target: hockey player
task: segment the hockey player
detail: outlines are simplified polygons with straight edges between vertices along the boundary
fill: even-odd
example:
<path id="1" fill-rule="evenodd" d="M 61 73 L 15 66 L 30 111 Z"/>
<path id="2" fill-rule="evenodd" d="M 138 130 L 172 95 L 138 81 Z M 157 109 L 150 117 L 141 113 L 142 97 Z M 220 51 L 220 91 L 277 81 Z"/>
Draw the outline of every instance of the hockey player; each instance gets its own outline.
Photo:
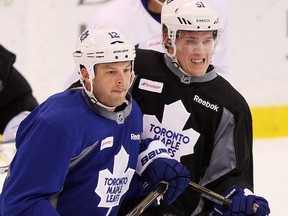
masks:
<path id="1" fill-rule="evenodd" d="M 93 28 L 97 29 L 102 28 L 116 28 L 123 32 L 136 47 L 146 49 L 151 49 L 164 52 L 161 41 L 161 10 L 164 0 L 114 0 L 95 12 L 92 17 L 87 26 L 89 29 Z M 229 27 L 228 23 L 229 17 L 229 10 L 226 0 L 208 0 L 220 15 L 221 21 L 221 48 L 212 56 L 213 64 L 217 70 L 216 72 L 228 80 L 230 77 L 229 42 Z M 65 88 L 75 81 L 78 77 L 74 71 L 65 83 Z"/>
<path id="2" fill-rule="evenodd" d="M 196 192 L 189 188 L 170 206 L 163 204 L 158 207 L 151 207 L 145 215 L 175 215 L 179 216 L 202 215 L 251 215 L 255 214 L 261 216 L 268 215 L 270 211 L 267 200 L 252 193 L 253 189 L 252 121 L 249 106 L 239 92 L 228 82 L 217 74 L 211 60 L 218 45 L 219 17 L 206 0 L 197 1 L 191 0 L 168 0 L 163 4 L 161 17 L 163 44 L 165 48 L 165 54 L 150 50 L 136 50 L 135 70 L 136 78 L 132 91 L 132 95 L 138 103 L 143 113 L 144 129 L 144 137 L 157 138 L 166 144 L 172 157 L 180 161 L 190 170 L 191 180 L 216 192 L 224 195 L 231 199 L 232 203 L 229 208 L 221 205 L 217 205 L 201 196 Z"/>
<path id="3" fill-rule="evenodd" d="M 18 127 L 20 123 L 34 108 L 38 106 L 38 102 L 33 95 L 31 87 L 27 81 L 19 72 L 13 65 L 16 59 L 16 55 L 6 49 L 0 44 L 0 102 L 0 134 L 4 135 L 2 136 L 2 142 L 15 141 L 16 132 Z"/>
<path id="4" fill-rule="evenodd" d="M 0 215 L 33 215 L 37 216 L 68 215 L 98 215 L 117 215 L 119 206 L 129 193 L 130 197 L 139 196 L 148 192 L 161 181 L 168 182 L 169 186 L 163 200 L 169 205 L 187 186 L 189 181 L 189 172 L 182 164 L 170 158 L 162 142 L 145 140 L 140 158 L 138 160 L 140 137 L 143 129 L 142 114 L 139 107 L 127 92 L 134 76 L 133 65 L 135 54 L 135 49 L 119 31 L 104 29 L 102 30 L 87 30 L 80 35 L 74 54 L 75 60 L 83 87 L 66 91 L 52 96 L 34 110 L 20 125 L 16 139 L 17 152 L 10 166 L 9 172 L 3 187 L 0 204 Z M 142 159 L 148 155 L 150 156 L 145 165 L 137 165 L 137 161 Z M 153 151 L 158 152 L 153 159 Z M 135 171 L 141 174 L 141 180 Z M 141 186 L 145 182 L 143 190 Z"/>

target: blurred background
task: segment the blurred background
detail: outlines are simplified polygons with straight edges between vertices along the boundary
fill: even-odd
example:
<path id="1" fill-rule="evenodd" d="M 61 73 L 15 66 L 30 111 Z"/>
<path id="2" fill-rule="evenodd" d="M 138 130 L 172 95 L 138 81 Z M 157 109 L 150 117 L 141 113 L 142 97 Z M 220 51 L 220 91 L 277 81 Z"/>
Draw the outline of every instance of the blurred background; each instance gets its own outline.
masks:
<path id="1" fill-rule="evenodd" d="M 286 202 L 288 172 L 286 166 L 288 162 L 287 156 L 288 150 L 288 17 L 288 0 L 227 0 L 230 11 L 229 27 L 230 35 L 230 54 L 231 76 L 229 80 L 234 86 L 246 99 L 250 105 L 252 111 L 254 126 L 255 183 L 255 192 L 265 197 L 270 201 L 272 210 L 271 215 L 276 216 L 288 215 L 288 210 L 285 206 Z M 76 40 L 89 21 L 93 13 L 113 0 L 73 0 L 65 1 L 51 0 L 47 1 L 29 0 L 0 0 L 0 44 L 17 55 L 15 66 L 30 83 L 35 96 L 40 103 L 52 94 L 59 92 L 68 87 L 66 83 L 71 73 L 76 73 L 72 54 Z"/>

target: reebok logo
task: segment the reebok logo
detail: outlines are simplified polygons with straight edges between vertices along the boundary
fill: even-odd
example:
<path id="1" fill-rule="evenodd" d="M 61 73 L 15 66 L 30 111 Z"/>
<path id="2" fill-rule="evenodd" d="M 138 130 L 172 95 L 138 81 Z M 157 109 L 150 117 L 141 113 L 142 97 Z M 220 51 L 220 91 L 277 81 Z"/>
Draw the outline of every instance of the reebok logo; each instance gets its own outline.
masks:
<path id="1" fill-rule="evenodd" d="M 196 19 L 196 22 L 210 22 L 210 19 Z"/>
<path id="2" fill-rule="evenodd" d="M 140 140 L 141 136 L 140 138 L 140 134 L 131 134 L 131 140 Z"/>
<path id="3" fill-rule="evenodd" d="M 195 101 L 200 104 L 208 108 L 217 112 L 218 112 L 218 110 L 219 106 L 215 104 L 213 104 L 208 101 L 202 99 L 197 95 L 195 95 L 193 101 Z"/>

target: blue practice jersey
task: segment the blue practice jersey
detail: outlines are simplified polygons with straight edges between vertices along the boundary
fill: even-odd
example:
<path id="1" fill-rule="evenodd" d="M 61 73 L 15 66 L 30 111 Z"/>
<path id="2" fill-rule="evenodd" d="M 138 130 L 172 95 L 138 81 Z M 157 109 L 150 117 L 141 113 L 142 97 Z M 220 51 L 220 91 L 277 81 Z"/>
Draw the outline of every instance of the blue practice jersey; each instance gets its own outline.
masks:
<path id="1" fill-rule="evenodd" d="M 11 164 L 10 169 L 1 194 L 1 215 L 78 215 L 117 215 L 119 206 L 125 197 L 135 171 L 139 149 L 140 135 L 142 131 L 142 114 L 137 104 L 132 99 L 129 94 L 127 98 L 128 104 L 122 111 L 110 112 L 99 106 L 91 104 L 82 91 L 73 89 L 52 96 L 33 111 L 20 125 L 16 140 L 17 152 Z"/>

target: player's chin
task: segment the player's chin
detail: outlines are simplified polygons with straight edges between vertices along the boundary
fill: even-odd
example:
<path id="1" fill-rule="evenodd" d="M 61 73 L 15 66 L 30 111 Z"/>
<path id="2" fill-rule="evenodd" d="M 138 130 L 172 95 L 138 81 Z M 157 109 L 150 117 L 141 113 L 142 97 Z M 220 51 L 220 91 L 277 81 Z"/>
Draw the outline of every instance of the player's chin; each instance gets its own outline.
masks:
<path id="1" fill-rule="evenodd" d="M 119 95 L 115 96 L 113 101 L 114 101 L 115 106 L 119 106 L 122 105 L 125 100 L 125 98 L 126 94 L 117 94 Z"/>
<path id="2" fill-rule="evenodd" d="M 197 77 L 205 75 L 206 72 L 209 65 L 203 64 L 199 64 L 195 65 L 195 64 L 190 68 L 189 68 L 188 72 L 189 74 Z"/>

